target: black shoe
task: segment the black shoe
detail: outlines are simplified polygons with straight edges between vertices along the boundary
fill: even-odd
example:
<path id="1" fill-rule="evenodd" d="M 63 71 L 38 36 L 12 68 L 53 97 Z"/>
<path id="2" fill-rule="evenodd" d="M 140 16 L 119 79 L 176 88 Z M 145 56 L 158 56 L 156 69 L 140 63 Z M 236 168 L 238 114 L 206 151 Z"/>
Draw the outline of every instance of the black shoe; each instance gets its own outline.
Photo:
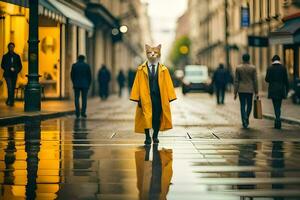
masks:
<path id="1" fill-rule="evenodd" d="M 245 119 L 245 121 L 244 119 L 242 123 L 243 127 L 244 128 L 248 128 L 249 125 L 248 120 Z"/>
<path id="2" fill-rule="evenodd" d="M 87 118 L 87 115 L 84 113 L 83 113 L 80 115 L 84 118 Z"/>
<path id="3" fill-rule="evenodd" d="M 157 138 L 153 138 L 153 144 L 158 144 L 159 143 L 159 139 Z"/>
<path id="4" fill-rule="evenodd" d="M 146 137 L 145 141 L 144 142 L 145 145 L 151 145 L 152 142 L 150 137 Z"/>

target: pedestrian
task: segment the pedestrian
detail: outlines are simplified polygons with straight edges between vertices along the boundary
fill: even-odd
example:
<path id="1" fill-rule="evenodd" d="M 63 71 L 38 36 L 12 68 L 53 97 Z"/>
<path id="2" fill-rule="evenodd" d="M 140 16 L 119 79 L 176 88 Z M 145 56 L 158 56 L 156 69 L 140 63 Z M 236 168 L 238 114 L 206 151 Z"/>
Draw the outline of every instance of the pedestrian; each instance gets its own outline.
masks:
<path id="1" fill-rule="evenodd" d="M 172 128 L 172 124 L 170 106 L 170 102 L 176 99 L 176 96 L 172 81 L 167 67 L 160 63 L 159 62 L 160 57 L 161 53 L 161 44 L 156 47 L 151 47 L 148 45 L 145 46 L 148 60 L 138 67 L 134 82 L 131 93 L 130 100 L 138 102 L 135 118 L 135 132 L 140 133 L 145 133 L 145 144 L 148 145 L 152 143 L 150 135 L 150 129 L 153 129 L 153 143 L 155 144 L 159 143 L 158 136 L 159 130 L 162 131 L 167 130 Z"/>
<path id="2" fill-rule="evenodd" d="M 217 102 L 218 106 L 220 104 L 224 104 L 225 94 L 228 82 L 229 82 L 229 74 L 228 70 L 226 70 L 223 64 L 219 64 L 219 65 L 218 69 L 214 72 L 213 77 L 213 82 L 216 89 L 216 94 Z"/>
<path id="3" fill-rule="evenodd" d="M 130 95 L 131 91 L 134 81 L 135 77 L 135 71 L 134 70 L 130 68 L 128 72 L 128 78 L 127 76 L 128 85 L 128 89 Z"/>
<path id="4" fill-rule="evenodd" d="M 244 128 L 247 128 L 249 125 L 249 119 L 252 109 L 252 105 L 253 95 L 254 93 L 257 97 L 258 95 L 258 91 L 257 74 L 255 66 L 250 64 L 250 55 L 245 53 L 242 57 L 243 63 L 236 68 L 234 86 L 234 99 L 236 99 L 238 94 L 240 102 L 240 108 L 242 123 Z"/>
<path id="5" fill-rule="evenodd" d="M 269 83 L 268 90 L 268 98 L 272 99 L 275 115 L 276 118 L 274 124 L 274 128 L 279 129 L 281 129 L 281 108 L 282 100 L 286 98 L 288 93 L 289 87 L 288 75 L 287 70 L 281 63 L 280 61 L 280 57 L 278 55 L 274 55 L 272 59 L 272 64 L 267 70 L 265 81 Z"/>
<path id="6" fill-rule="evenodd" d="M 86 118 L 87 117 L 86 112 L 87 102 L 87 98 L 88 90 L 91 84 L 92 78 L 90 66 L 86 63 L 85 62 L 85 56 L 81 55 L 78 56 L 78 61 L 72 65 L 71 74 L 71 79 L 73 84 L 75 100 L 76 117 L 79 118 L 81 113 L 81 117 Z M 79 99 L 81 94 L 81 96 L 82 106 L 80 110 Z"/>
<path id="7" fill-rule="evenodd" d="M 14 106 L 14 93 L 16 85 L 18 74 L 22 69 L 22 64 L 20 56 L 16 53 L 14 52 L 15 46 L 15 44 L 11 42 L 8 45 L 8 51 L 2 58 L 1 67 L 4 71 L 3 76 L 5 79 L 7 87 L 8 95 L 6 102 L 6 105 L 9 106 Z"/>
<path id="8" fill-rule="evenodd" d="M 111 79 L 111 75 L 109 71 L 106 66 L 106 65 L 103 64 L 98 73 L 98 79 L 99 91 L 99 95 L 102 100 L 106 100 L 108 98 L 109 94 L 109 83 Z"/>
<path id="9" fill-rule="evenodd" d="M 125 81 L 126 81 L 125 75 L 123 71 L 124 70 L 120 70 L 118 75 L 117 78 L 118 83 L 119 87 L 119 97 L 123 96 L 122 95 L 122 91 L 125 85 Z"/>

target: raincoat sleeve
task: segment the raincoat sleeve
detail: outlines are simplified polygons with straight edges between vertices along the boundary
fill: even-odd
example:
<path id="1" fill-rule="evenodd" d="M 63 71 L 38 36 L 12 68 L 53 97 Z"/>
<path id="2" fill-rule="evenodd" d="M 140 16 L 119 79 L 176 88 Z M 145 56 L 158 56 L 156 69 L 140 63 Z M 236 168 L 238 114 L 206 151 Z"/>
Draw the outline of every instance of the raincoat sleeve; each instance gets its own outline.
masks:
<path id="1" fill-rule="evenodd" d="M 173 101 L 177 99 L 173 84 L 171 77 L 168 70 L 167 69 L 166 76 L 166 80 L 167 90 L 169 101 L 169 102 Z"/>
<path id="2" fill-rule="evenodd" d="M 130 100 L 137 102 L 141 101 L 140 100 L 140 93 L 139 86 L 140 88 L 139 83 L 139 72 L 137 72 L 132 88 L 130 98 Z"/>

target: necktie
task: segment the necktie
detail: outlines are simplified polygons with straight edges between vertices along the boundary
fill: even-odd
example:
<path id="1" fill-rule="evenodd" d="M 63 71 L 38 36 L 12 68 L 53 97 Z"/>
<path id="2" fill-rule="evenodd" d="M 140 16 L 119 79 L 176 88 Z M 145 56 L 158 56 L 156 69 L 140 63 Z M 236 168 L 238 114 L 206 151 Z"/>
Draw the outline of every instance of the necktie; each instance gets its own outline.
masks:
<path id="1" fill-rule="evenodd" d="M 151 66 L 151 73 L 152 79 L 155 75 L 155 65 L 153 63 Z"/>

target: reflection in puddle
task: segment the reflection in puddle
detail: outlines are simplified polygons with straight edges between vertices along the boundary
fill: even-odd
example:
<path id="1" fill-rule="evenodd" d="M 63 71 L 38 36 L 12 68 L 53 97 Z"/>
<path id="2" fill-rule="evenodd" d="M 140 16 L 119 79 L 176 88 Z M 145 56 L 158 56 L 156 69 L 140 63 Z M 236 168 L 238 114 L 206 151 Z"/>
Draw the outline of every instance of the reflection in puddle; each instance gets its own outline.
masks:
<path id="1" fill-rule="evenodd" d="M 121 135 L 111 138 L 111 133 L 102 134 L 104 131 L 97 120 L 71 120 L 67 118 L 42 122 L 33 120 L 23 125 L 4 127 L 0 128 L 0 199 L 8 200 L 31 199 L 65 199 L 69 200 L 84 199 L 145 200 L 200 199 L 212 199 L 233 200 L 238 199 L 267 200 L 299 200 L 300 194 L 300 143 L 296 141 L 268 141 L 234 140 L 230 141 L 214 140 L 203 140 L 193 141 L 182 139 L 170 142 L 161 142 L 160 146 L 138 147 L 142 140 L 129 139 Z"/>
<path id="2" fill-rule="evenodd" d="M 139 200 L 145 200 L 149 199 L 154 200 L 165 200 L 167 196 L 173 172 L 172 167 L 172 149 L 166 149 L 158 150 L 158 145 L 153 145 L 152 149 L 153 155 L 152 161 L 150 158 L 150 153 L 151 146 L 145 146 L 143 150 L 136 151 L 135 154 L 136 167 L 137 177 L 137 185 L 139 192 Z"/>

